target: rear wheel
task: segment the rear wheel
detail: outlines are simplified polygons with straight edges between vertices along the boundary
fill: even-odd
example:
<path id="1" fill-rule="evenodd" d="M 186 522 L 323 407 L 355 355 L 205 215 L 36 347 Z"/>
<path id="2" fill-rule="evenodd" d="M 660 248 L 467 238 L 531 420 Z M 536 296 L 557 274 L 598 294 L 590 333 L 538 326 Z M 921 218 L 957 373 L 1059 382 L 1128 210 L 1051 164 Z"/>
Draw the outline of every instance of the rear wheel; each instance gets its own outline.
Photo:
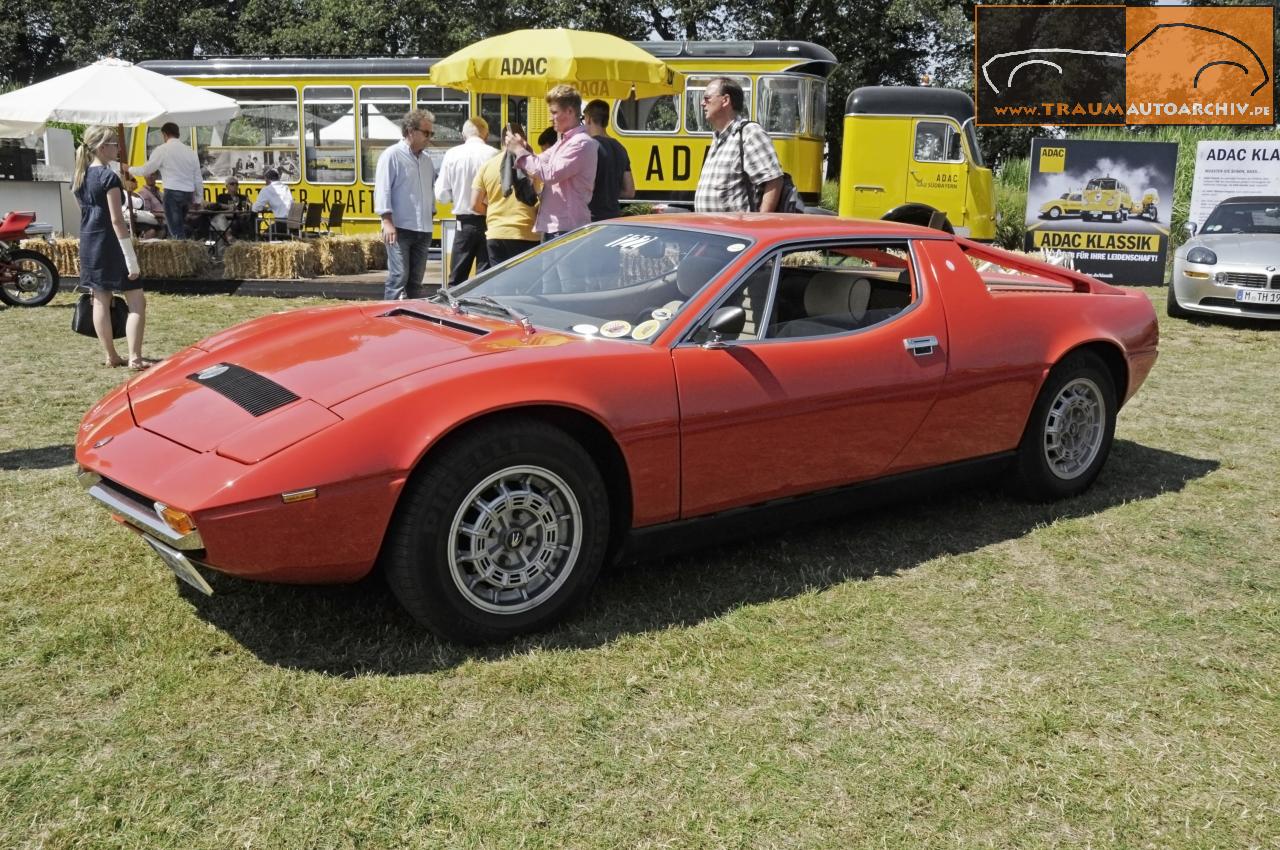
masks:
<path id="1" fill-rule="evenodd" d="M 7 262 L 0 262 L 0 300 L 11 306 L 30 307 L 43 306 L 53 299 L 58 289 L 59 275 L 52 262 L 39 252 L 22 249 L 9 251 Z"/>
<path id="2" fill-rule="evenodd" d="M 408 612 L 442 638 L 462 643 L 488 643 L 544 628 L 564 616 L 590 589 L 604 560 L 609 524 L 608 496 L 602 478 L 589 454 L 565 432 L 533 420 L 482 426 L 443 449 L 409 485 L 388 536 L 386 574 L 393 593 Z"/>
<path id="3" fill-rule="evenodd" d="M 1026 497 L 1036 501 L 1047 501 L 1074 496 L 1086 490 L 1096 478 L 1105 462 L 1113 441 L 1117 404 L 1114 383 L 1106 366 L 1097 355 L 1084 351 L 1072 354 L 1053 367 L 1036 401 L 1018 450 L 1015 472 L 1016 486 Z"/>

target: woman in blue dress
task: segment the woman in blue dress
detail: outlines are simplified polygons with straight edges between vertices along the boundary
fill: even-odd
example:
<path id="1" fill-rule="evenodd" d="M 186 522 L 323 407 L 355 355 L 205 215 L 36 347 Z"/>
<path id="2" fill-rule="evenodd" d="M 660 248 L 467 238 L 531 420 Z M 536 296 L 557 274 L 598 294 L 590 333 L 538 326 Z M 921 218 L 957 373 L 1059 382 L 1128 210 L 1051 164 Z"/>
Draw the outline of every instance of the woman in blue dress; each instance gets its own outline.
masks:
<path id="1" fill-rule="evenodd" d="M 134 370 L 144 369 L 153 362 L 142 355 L 146 303 L 139 275 L 138 261 L 122 211 L 123 199 L 122 182 L 108 163 L 117 158 L 118 140 L 115 130 L 99 126 L 88 128 L 78 152 L 72 190 L 81 208 L 79 249 L 80 282 L 89 287 L 92 294 L 94 327 L 104 348 L 106 365 L 116 367 L 127 365 Z M 111 300 L 117 293 L 123 297 L 128 308 L 126 335 L 129 352 L 127 361 L 119 356 L 114 343 L 110 311 Z"/>

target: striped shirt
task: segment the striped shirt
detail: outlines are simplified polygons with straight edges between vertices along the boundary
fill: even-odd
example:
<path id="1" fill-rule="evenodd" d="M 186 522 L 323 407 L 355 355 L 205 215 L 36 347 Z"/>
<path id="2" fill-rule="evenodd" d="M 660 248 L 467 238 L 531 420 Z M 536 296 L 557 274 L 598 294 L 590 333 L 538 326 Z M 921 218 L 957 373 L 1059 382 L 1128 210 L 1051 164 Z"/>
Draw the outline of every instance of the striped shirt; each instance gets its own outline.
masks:
<path id="1" fill-rule="evenodd" d="M 754 191 L 756 187 L 782 176 L 783 172 L 770 138 L 759 124 L 738 117 L 721 131 L 715 133 L 712 144 L 704 161 L 695 197 L 695 212 L 743 212 L 751 210 Z"/>

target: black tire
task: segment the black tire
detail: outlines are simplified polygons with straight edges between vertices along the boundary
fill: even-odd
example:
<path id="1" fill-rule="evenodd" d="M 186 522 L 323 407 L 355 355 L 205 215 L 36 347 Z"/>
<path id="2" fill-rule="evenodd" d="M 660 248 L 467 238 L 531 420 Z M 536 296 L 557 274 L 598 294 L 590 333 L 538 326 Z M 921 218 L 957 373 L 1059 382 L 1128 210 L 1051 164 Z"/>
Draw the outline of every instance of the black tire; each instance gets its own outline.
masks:
<path id="1" fill-rule="evenodd" d="M 1052 368 L 1036 400 L 1018 449 L 1014 473 L 1015 488 L 1026 498 L 1035 501 L 1050 501 L 1078 495 L 1091 485 L 1104 465 L 1113 441 L 1117 406 L 1115 387 L 1109 370 L 1098 356 L 1087 350 L 1069 355 Z"/>
<path id="2" fill-rule="evenodd" d="M 491 643 L 544 628 L 565 616 L 585 595 L 597 577 L 606 552 L 610 524 L 608 494 L 597 467 L 587 452 L 565 432 L 537 421 L 523 420 L 481 426 L 446 446 L 410 479 L 390 528 L 383 556 L 386 576 L 392 592 L 412 616 L 442 638 L 464 644 Z M 484 501 L 486 511 L 474 507 Z"/>
<path id="3" fill-rule="evenodd" d="M 1171 280 L 1167 287 L 1166 310 L 1168 316 L 1177 319 L 1189 319 L 1193 317 L 1193 313 L 1183 308 L 1177 301 L 1173 284 Z"/>
<path id="4" fill-rule="evenodd" d="M 0 301 L 15 307 L 38 307 L 49 303 L 57 293 L 60 280 L 58 272 L 50 260 L 38 252 L 22 249 L 16 249 L 9 252 L 7 267 L 0 267 Z M 8 279 L 11 269 L 14 275 L 13 279 Z"/>

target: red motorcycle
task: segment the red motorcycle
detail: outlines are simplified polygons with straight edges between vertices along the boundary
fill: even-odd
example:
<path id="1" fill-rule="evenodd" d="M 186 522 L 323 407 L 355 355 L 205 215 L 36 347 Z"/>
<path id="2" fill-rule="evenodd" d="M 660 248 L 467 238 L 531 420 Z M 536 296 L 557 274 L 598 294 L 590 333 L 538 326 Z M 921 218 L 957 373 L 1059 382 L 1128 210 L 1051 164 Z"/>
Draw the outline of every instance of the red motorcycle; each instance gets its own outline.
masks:
<path id="1" fill-rule="evenodd" d="M 37 307 L 48 303 L 58 291 L 60 279 L 54 264 L 41 253 L 16 247 L 22 238 L 42 237 L 48 239 L 52 231 L 50 225 L 35 225 L 35 213 L 14 211 L 7 214 L 0 222 L 0 300 L 9 306 Z"/>

